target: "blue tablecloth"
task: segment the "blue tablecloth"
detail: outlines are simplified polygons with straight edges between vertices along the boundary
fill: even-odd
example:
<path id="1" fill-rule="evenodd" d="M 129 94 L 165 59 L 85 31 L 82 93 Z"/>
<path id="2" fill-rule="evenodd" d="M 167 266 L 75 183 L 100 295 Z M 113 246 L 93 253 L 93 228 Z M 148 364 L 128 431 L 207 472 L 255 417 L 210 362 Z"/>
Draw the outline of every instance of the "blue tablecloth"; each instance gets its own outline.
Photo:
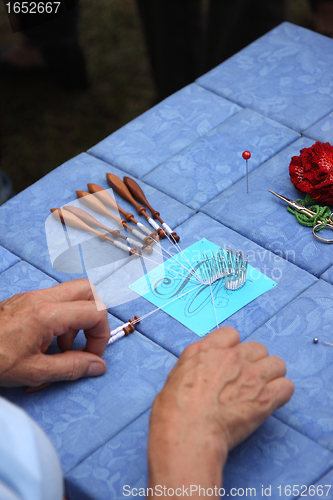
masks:
<path id="1" fill-rule="evenodd" d="M 52 268 L 46 241 L 45 224 L 50 208 L 63 206 L 75 198 L 75 189 L 85 189 L 88 181 L 108 188 L 105 175 L 108 171 L 122 177 L 128 174 L 137 179 L 152 205 L 160 210 L 162 216 L 180 235 L 183 249 L 204 237 L 218 244 L 241 248 L 253 257 L 251 264 L 276 281 L 279 286 L 256 299 L 224 322 L 239 329 L 242 341 L 257 340 L 264 343 L 272 354 L 281 355 L 287 364 L 288 375 L 296 385 L 295 395 L 287 405 L 279 410 L 250 438 L 231 453 L 225 471 L 224 484 L 227 494 L 233 488 L 256 488 L 256 497 L 263 498 L 262 488 L 270 488 L 271 498 L 293 498 L 286 485 L 330 485 L 333 478 L 333 405 L 331 347 L 311 343 L 314 336 L 332 343 L 333 293 L 333 247 L 314 240 L 310 229 L 299 225 L 282 202 L 269 193 L 268 188 L 295 200 L 301 196 L 289 180 L 288 168 L 291 156 L 318 141 L 333 141 L 333 41 L 303 28 L 284 23 L 187 87 L 173 95 L 84 153 L 68 161 L 0 208 L 0 301 L 18 292 L 53 286 L 57 283 L 84 275 L 83 271 L 70 274 Z M 183 348 L 199 339 L 197 335 L 163 312 L 148 318 L 139 325 L 135 334 L 112 345 L 105 354 L 109 372 L 101 378 L 54 384 L 42 392 L 27 395 L 23 389 L 1 389 L 0 394 L 26 409 L 48 434 L 60 455 L 69 500 L 98 500 L 124 497 L 125 488 L 145 488 L 147 481 L 146 449 L 150 406 Z M 114 328 L 131 317 L 134 309 L 125 304 L 109 308 L 110 327 Z M 148 302 L 140 298 L 135 301 L 135 313 L 141 316 L 153 308 Z M 249 185 L 250 191 L 246 193 L 244 150 L 251 150 Z M 108 273 L 104 271 L 95 278 L 108 295 Z M 116 197 L 126 211 L 133 212 L 133 207 Z M 80 333 L 74 345 L 80 347 L 85 340 Z M 57 352 L 54 343 L 49 352 Z"/>

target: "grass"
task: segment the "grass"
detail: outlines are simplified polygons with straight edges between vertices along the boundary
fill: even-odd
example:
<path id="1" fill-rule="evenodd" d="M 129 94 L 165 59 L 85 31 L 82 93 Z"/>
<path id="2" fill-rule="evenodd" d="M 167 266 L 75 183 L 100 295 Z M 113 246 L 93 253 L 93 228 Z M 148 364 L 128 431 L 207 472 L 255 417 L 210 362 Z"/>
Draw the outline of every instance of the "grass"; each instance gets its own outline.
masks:
<path id="1" fill-rule="evenodd" d="M 12 180 L 15 192 L 20 192 L 59 165 L 81 152 L 86 150 L 152 106 L 154 102 L 155 95 L 135 0 L 99 0 L 95 2 L 81 0 L 80 38 L 87 57 L 91 88 L 84 92 L 68 92 L 63 90 L 55 83 L 40 79 L 33 82 L 9 81 L 0 81 L 0 134 L 1 146 L 0 155 L 1 163 L 0 167 Z M 288 0 L 288 20 L 309 27 L 311 23 L 311 14 L 307 0 Z M 1 1 L 0 6 L 0 46 L 12 43 L 19 38 L 19 34 L 12 34 L 4 5 Z"/>

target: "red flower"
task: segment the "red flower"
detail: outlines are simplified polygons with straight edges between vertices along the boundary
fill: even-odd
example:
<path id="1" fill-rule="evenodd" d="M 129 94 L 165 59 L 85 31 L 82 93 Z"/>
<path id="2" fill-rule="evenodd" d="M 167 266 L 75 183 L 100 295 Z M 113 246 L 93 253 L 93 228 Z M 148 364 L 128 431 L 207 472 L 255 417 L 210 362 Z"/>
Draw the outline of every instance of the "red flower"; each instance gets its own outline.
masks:
<path id="1" fill-rule="evenodd" d="M 300 156 L 293 156 L 289 167 L 289 171 L 292 183 L 301 191 L 310 195 L 312 199 L 317 200 L 327 205 L 333 205 L 333 147 L 328 142 L 324 143 L 316 142 L 313 146 L 300 150 Z"/>

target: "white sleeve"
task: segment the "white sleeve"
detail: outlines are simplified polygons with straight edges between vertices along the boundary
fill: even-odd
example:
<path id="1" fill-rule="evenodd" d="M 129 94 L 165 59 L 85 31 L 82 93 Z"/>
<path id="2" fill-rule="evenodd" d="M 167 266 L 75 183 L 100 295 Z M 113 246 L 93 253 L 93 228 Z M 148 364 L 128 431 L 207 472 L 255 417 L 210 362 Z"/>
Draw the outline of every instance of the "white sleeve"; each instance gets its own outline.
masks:
<path id="1" fill-rule="evenodd" d="M 0 397 L 0 500 L 63 500 L 63 482 L 60 464 L 53 446 L 41 428 L 30 418 L 26 412 L 4 399 Z"/>

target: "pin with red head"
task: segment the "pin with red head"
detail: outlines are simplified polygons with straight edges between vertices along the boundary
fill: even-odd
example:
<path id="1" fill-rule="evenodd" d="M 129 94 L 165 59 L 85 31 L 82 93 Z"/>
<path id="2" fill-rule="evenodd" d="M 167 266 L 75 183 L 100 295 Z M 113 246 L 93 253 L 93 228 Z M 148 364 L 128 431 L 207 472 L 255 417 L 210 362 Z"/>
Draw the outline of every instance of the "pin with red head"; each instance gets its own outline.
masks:
<path id="1" fill-rule="evenodd" d="M 251 155 L 252 154 L 248 151 L 244 151 L 242 154 L 242 156 L 246 161 L 246 169 L 247 185 L 247 193 L 249 193 L 248 176 L 248 160 L 250 159 Z"/>

